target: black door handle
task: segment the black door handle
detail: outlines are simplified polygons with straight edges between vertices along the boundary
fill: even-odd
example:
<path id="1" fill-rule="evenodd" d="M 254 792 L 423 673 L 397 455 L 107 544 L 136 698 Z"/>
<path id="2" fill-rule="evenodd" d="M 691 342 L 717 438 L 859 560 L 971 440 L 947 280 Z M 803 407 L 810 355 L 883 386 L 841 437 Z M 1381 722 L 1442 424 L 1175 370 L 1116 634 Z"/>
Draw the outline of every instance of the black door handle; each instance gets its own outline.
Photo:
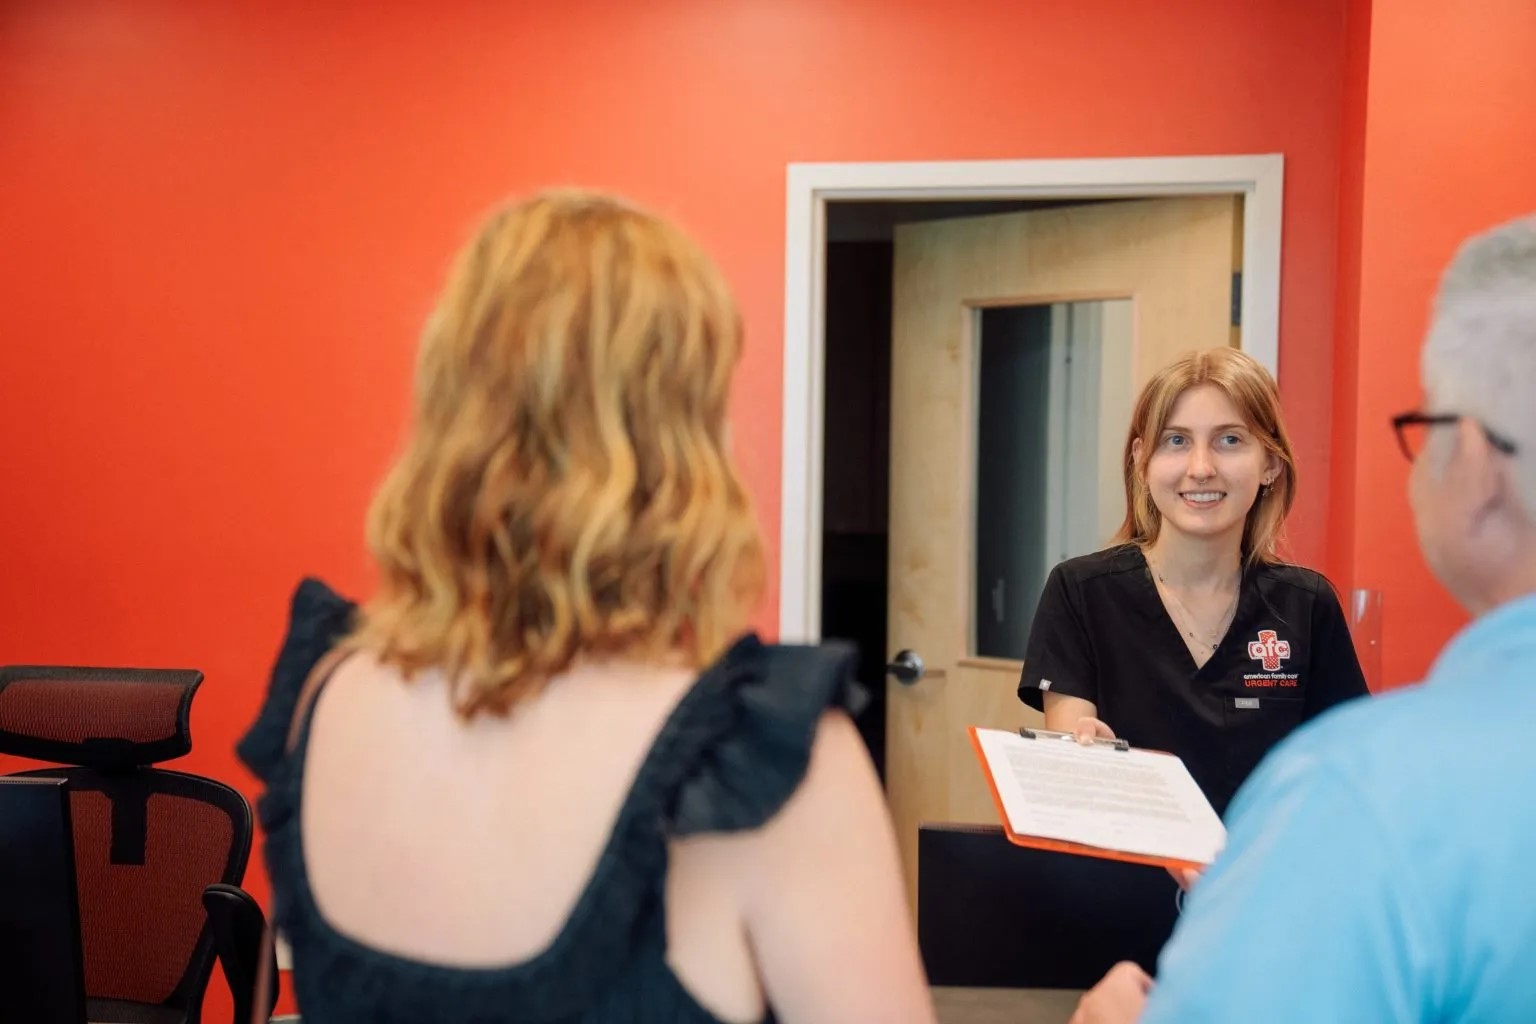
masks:
<path id="1" fill-rule="evenodd" d="M 922 659 L 916 652 L 909 649 L 903 649 L 896 654 L 894 658 L 886 667 L 886 672 L 895 677 L 898 682 L 904 685 L 913 685 L 924 676 L 925 667 Z"/>

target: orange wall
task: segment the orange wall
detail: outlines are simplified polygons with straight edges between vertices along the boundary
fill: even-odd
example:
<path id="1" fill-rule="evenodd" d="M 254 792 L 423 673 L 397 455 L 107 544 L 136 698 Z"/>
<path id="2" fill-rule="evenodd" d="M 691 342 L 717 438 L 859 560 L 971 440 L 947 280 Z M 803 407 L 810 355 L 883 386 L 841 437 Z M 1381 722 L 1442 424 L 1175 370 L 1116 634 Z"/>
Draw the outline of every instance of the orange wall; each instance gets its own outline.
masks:
<path id="1" fill-rule="evenodd" d="M 312 571 L 355 593 L 368 584 L 359 526 L 366 500 L 400 435 L 416 331 L 452 250 L 497 198 L 555 182 L 612 187 L 682 219 L 718 256 L 742 301 L 750 338 L 733 431 L 770 538 L 778 535 L 784 179 L 786 162 L 1284 152 L 1287 158 L 1281 382 L 1306 480 L 1292 534 L 1301 559 L 1321 561 L 1327 520 L 1344 22 L 1338 0 L 1093 0 L 1056 4 L 992 0 L 770 0 L 524 3 L 218 4 L 165 0 L 9 0 L 0 16 L 0 317 L 4 442 L 0 447 L 0 660 L 200 666 L 209 677 L 195 709 L 196 750 L 185 766 L 251 787 L 229 749 L 256 709 L 292 582 Z M 776 622 L 772 592 L 759 622 Z"/>
<path id="2" fill-rule="evenodd" d="M 1446 0 L 1377 0 L 1371 15 L 1369 92 L 1365 138 L 1359 320 L 1357 449 L 1353 469 L 1356 500 L 1349 535 L 1353 582 L 1384 591 L 1383 674 L 1390 685 L 1420 678 L 1436 652 L 1465 619 L 1428 572 L 1417 549 L 1405 496 L 1407 464 L 1397 450 L 1387 421 L 1393 413 L 1414 407 L 1420 399 L 1417 358 L 1437 277 L 1465 235 L 1536 209 L 1536 30 L 1536 5 L 1529 0 L 1482 0 L 1472 5 Z"/>

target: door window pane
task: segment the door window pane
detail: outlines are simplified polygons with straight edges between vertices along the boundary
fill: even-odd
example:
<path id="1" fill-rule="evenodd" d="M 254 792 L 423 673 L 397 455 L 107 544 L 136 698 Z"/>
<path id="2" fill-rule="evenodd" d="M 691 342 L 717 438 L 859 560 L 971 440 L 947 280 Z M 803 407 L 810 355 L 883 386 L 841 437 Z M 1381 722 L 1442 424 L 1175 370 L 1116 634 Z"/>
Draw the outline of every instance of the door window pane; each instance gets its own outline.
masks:
<path id="1" fill-rule="evenodd" d="M 1040 590 L 1051 567 L 1063 559 L 1104 547 L 1118 526 L 1125 510 L 1120 462 L 1131 402 L 1131 304 L 1129 299 L 984 308 L 978 312 L 975 394 L 974 540 L 971 651 L 978 656 L 1022 659 Z"/>

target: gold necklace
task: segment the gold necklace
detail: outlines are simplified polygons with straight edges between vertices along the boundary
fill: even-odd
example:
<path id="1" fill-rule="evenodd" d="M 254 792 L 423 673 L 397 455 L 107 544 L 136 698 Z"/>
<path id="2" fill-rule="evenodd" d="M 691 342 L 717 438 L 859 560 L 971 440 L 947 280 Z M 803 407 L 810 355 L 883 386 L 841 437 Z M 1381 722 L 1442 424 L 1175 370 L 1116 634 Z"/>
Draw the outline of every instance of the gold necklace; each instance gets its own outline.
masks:
<path id="1" fill-rule="evenodd" d="M 1161 592 L 1166 594 L 1173 604 L 1178 614 L 1175 618 L 1182 618 L 1184 623 L 1175 622 L 1176 627 L 1198 646 L 1208 646 L 1213 654 L 1217 650 L 1220 642 L 1230 626 L 1240 596 L 1241 584 L 1239 570 L 1239 582 L 1227 607 L 1220 618 L 1217 630 L 1208 634 L 1204 639 L 1197 637 L 1193 627 L 1197 619 L 1183 603 L 1157 567 L 1148 560 L 1148 565 L 1161 588 Z"/>

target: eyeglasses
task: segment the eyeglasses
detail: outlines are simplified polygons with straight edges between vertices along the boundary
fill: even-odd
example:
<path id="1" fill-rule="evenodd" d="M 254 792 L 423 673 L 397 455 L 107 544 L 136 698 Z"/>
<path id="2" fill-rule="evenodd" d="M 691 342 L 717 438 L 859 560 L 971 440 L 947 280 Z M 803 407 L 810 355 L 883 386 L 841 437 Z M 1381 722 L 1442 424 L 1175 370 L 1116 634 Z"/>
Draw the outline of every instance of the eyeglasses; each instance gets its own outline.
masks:
<path id="1" fill-rule="evenodd" d="M 1395 415 L 1391 421 L 1400 449 L 1409 461 L 1414 461 L 1424 448 L 1430 427 L 1457 423 L 1465 417 L 1455 413 L 1430 414 L 1414 411 Z M 1479 424 L 1490 446 L 1506 455 L 1513 455 L 1518 451 L 1515 443 L 1489 429 L 1486 425 Z"/>

